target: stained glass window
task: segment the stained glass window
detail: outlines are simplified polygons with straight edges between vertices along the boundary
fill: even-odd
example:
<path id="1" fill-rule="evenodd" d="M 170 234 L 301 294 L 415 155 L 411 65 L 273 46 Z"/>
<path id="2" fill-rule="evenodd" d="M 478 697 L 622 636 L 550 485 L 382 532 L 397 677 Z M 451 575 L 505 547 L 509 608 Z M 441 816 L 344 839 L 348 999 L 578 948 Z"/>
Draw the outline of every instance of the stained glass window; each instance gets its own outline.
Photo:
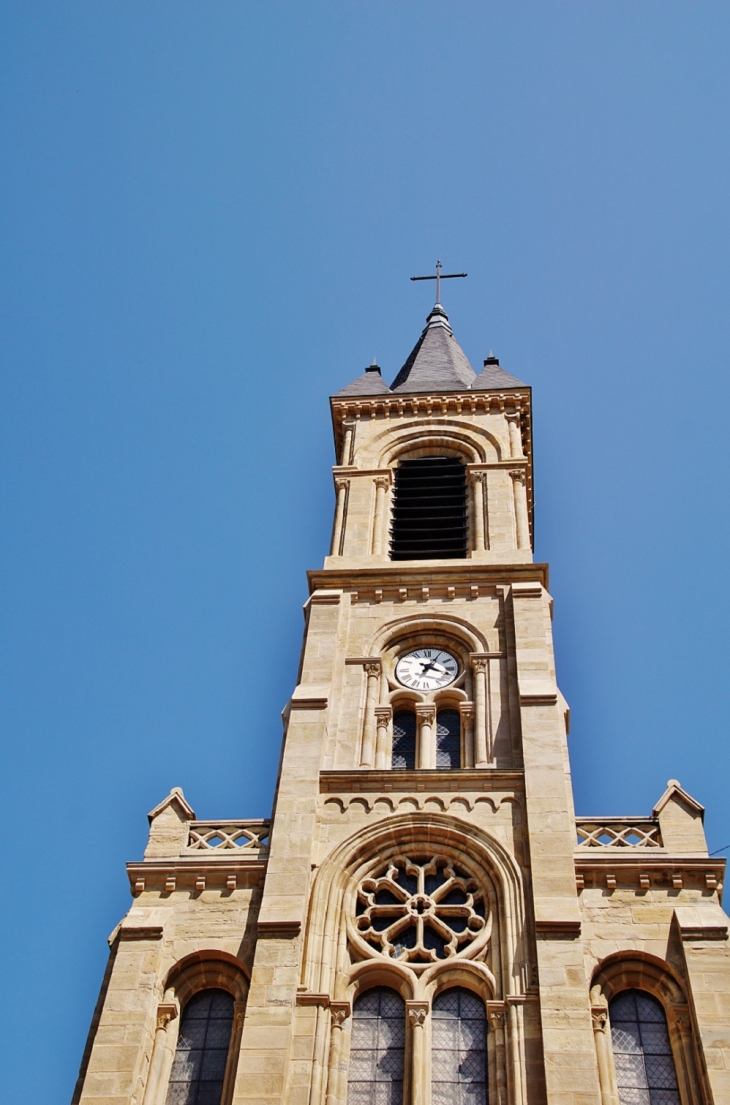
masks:
<path id="1" fill-rule="evenodd" d="M 679 1096 L 674 1062 L 669 1041 L 665 1014 L 661 1004 L 654 998 L 641 990 L 633 989 L 621 993 L 611 1001 L 609 1009 L 612 1041 L 620 1105 L 679 1105 Z"/>
<path id="2" fill-rule="evenodd" d="M 476 995 L 462 988 L 455 988 L 443 992 L 436 997 L 432 1010 L 432 1105 L 487 1105 L 488 1096 L 486 1042 L 486 1016 L 484 1004 Z"/>
<path id="3" fill-rule="evenodd" d="M 401 711 L 396 713 L 393 718 L 393 736 L 392 765 L 393 769 L 414 769 L 416 765 L 416 715 L 411 711 Z"/>
<path id="4" fill-rule="evenodd" d="M 197 994 L 185 1005 L 165 1105 L 220 1105 L 233 1021 L 234 1003 L 230 994 L 220 989 L 209 989 Z"/>
<path id="5" fill-rule="evenodd" d="M 460 716 L 457 710 L 440 710 L 437 716 L 437 731 L 436 768 L 460 768 Z"/>
<path id="6" fill-rule="evenodd" d="M 402 998 L 395 992 L 387 988 L 377 988 L 368 991 L 356 1000 L 353 1010 L 347 1105 L 402 1105 L 405 1038 L 405 1007 Z"/>

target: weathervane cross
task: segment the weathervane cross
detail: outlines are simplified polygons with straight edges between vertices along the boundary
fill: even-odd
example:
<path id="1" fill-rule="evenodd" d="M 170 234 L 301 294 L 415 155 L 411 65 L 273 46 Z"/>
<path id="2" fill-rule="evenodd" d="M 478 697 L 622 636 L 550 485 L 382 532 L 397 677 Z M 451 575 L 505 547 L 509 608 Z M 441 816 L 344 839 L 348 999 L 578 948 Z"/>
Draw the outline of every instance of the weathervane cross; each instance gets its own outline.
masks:
<path id="1" fill-rule="evenodd" d="M 440 290 L 441 279 L 463 278 L 468 275 L 466 272 L 450 274 L 442 274 L 442 267 L 439 259 L 436 264 L 436 274 L 425 276 L 412 276 L 410 281 L 431 280 L 436 280 L 436 304 L 439 305 L 441 301 Z"/>

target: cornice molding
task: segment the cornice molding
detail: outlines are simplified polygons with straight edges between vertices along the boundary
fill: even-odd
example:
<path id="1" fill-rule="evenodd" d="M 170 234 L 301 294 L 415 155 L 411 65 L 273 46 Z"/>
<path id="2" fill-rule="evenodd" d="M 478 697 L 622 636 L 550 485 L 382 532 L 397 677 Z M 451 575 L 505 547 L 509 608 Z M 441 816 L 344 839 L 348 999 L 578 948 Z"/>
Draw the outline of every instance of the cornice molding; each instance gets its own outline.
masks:
<path id="1" fill-rule="evenodd" d="M 379 770 L 365 769 L 344 771 L 330 770 L 320 772 L 320 793 L 390 792 L 401 793 L 417 792 L 424 788 L 430 791 L 504 791 L 520 793 L 524 790 L 524 775 L 520 772 L 487 768 L 483 769 L 447 769 Z"/>
<path id="2" fill-rule="evenodd" d="M 337 589 L 349 592 L 356 591 L 360 588 L 389 587 L 398 589 L 404 583 L 411 587 L 426 586 L 432 589 L 439 585 L 447 586 L 456 584 L 481 585 L 488 587 L 508 587 L 515 583 L 533 583 L 548 590 L 549 566 L 543 563 L 507 564 L 486 564 L 468 560 L 449 565 L 408 567 L 402 561 L 365 568 L 327 568 L 311 570 L 307 573 L 310 593 L 320 589 Z"/>

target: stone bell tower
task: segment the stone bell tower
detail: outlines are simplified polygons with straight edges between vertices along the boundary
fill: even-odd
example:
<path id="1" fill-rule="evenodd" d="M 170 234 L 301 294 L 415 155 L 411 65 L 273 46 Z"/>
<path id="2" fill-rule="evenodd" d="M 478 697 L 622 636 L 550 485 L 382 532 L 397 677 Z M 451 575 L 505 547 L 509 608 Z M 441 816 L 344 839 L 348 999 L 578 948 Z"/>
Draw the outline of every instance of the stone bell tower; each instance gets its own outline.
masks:
<path id="1" fill-rule="evenodd" d="M 727 918 L 719 905 L 724 862 L 708 857 L 700 805 L 674 781 L 647 817 L 575 818 L 567 744 L 569 710 L 556 684 L 547 565 L 533 563 L 531 391 L 490 356 L 475 373 L 437 302 L 415 347 L 389 388 L 375 364 L 333 397 L 335 513 L 330 553 L 321 570 L 311 571 L 298 683 L 284 712 L 285 736 L 272 821 L 200 821 L 177 788 L 153 812 L 144 860 L 128 865 L 133 906 L 110 938 L 111 954 L 73 1101 L 87 1105 L 385 1105 L 487 1105 L 697 1105 L 730 1100 L 730 966 Z"/>

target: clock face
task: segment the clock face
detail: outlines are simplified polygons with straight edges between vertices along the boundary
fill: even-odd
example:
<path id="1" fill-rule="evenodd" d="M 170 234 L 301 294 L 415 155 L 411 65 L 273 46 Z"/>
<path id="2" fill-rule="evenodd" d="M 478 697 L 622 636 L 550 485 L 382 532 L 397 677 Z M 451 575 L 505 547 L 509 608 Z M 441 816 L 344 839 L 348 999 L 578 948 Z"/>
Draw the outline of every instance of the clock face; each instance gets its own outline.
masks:
<path id="1" fill-rule="evenodd" d="M 422 691 L 430 691 L 445 687 L 454 681 L 457 676 L 459 668 L 457 660 L 448 652 L 434 648 L 421 648 L 408 653 L 401 657 L 396 664 L 395 673 L 400 683 L 412 689 Z"/>

